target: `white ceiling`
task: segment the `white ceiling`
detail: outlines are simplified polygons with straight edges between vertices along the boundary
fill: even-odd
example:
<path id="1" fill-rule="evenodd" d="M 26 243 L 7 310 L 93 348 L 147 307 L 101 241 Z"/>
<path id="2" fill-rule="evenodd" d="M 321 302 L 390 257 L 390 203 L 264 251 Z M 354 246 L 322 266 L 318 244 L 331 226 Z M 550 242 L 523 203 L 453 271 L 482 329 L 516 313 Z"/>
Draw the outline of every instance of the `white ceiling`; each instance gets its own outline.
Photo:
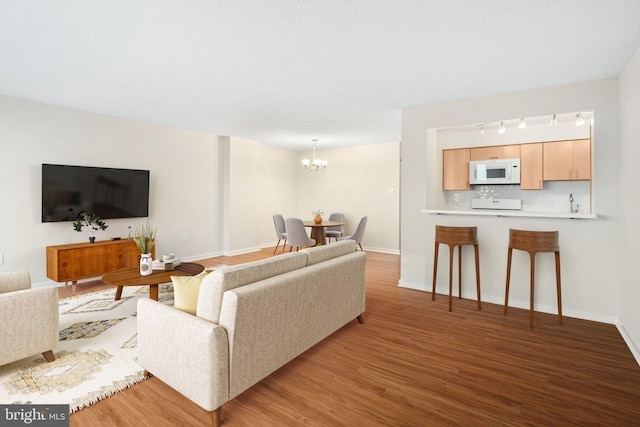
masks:
<path id="1" fill-rule="evenodd" d="M 312 139 L 318 138 L 318 149 L 350 145 L 396 142 L 400 140 L 400 110 L 405 107 L 617 76 L 640 44 L 640 0 L 189 0 L 56 0 L 0 0 L 0 94 L 8 96 L 219 135 L 234 135 L 293 150 L 310 150 Z"/>

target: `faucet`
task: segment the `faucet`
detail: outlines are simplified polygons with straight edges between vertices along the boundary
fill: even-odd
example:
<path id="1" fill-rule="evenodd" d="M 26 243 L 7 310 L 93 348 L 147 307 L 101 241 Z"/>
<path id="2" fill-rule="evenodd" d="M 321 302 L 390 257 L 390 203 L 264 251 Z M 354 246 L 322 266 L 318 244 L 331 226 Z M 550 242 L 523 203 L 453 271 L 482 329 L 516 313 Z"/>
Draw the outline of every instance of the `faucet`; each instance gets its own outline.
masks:
<path id="1" fill-rule="evenodd" d="M 569 195 L 570 209 L 570 213 L 578 213 L 579 208 L 579 204 L 576 203 L 576 206 L 574 210 L 574 199 L 572 194 Z"/>

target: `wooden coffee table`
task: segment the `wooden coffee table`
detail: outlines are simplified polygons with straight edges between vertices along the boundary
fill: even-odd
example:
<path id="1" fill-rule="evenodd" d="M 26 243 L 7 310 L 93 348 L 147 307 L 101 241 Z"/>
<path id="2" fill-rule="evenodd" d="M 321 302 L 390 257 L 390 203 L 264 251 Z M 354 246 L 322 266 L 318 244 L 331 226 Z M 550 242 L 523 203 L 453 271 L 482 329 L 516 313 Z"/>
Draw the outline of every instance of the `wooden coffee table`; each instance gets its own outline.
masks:
<path id="1" fill-rule="evenodd" d="M 147 276 L 140 275 L 139 266 L 120 269 L 107 273 L 102 278 L 102 282 L 117 286 L 115 301 L 120 300 L 124 286 L 138 286 L 149 285 L 150 298 L 157 301 L 158 299 L 158 285 L 164 283 L 171 281 L 171 276 L 192 276 L 204 271 L 204 266 L 194 263 L 183 262 L 173 270 L 169 271 L 154 270 L 152 274 Z"/>

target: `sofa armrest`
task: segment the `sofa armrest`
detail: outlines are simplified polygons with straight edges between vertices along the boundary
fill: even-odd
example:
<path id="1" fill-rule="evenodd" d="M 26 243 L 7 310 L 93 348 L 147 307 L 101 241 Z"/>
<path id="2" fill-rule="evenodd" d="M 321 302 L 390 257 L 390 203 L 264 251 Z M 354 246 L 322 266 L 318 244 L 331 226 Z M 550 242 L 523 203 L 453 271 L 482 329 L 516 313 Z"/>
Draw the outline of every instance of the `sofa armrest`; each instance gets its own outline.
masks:
<path id="1" fill-rule="evenodd" d="M 21 290 L 30 289 L 31 287 L 30 274 L 26 271 L 12 271 L 0 273 L 0 294 Z"/>
<path id="2" fill-rule="evenodd" d="M 212 412 L 228 400 L 229 365 L 228 360 L 228 342 L 225 330 L 216 324 L 181 311 L 156 301 L 144 298 L 139 300 L 137 317 L 138 327 L 138 363 L 146 370 L 206 410 Z"/>
<path id="3" fill-rule="evenodd" d="M 0 294 L 0 365 L 5 364 L 54 349 L 57 345 L 59 338 L 59 322 L 58 293 L 56 287 L 41 287 Z"/>

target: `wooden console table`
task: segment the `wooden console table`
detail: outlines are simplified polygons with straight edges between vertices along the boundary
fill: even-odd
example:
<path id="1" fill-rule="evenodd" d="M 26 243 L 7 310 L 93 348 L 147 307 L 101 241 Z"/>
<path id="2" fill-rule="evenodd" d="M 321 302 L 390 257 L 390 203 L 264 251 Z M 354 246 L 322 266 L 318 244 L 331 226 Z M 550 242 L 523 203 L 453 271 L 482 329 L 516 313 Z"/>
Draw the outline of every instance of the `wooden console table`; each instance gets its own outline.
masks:
<path id="1" fill-rule="evenodd" d="M 72 292 L 76 289 L 77 281 L 81 279 L 100 277 L 106 273 L 119 269 L 138 265 L 141 253 L 133 240 L 124 239 L 118 240 L 98 241 L 94 243 L 82 243 L 53 246 L 46 247 L 47 270 L 47 277 L 56 282 L 65 282 L 65 287 L 72 281 Z M 152 257 L 155 258 L 155 251 L 152 251 Z"/>

